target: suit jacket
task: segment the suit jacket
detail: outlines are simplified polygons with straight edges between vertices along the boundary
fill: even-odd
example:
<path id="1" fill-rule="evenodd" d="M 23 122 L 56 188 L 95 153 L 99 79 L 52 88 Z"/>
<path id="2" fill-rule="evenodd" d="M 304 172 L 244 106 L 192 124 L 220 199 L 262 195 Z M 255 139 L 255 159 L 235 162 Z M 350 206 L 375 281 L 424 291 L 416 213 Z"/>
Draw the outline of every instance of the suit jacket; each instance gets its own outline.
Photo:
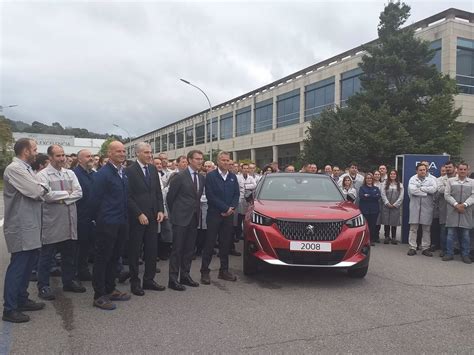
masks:
<path id="1" fill-rule="evenodd" d="M 205 184 L 205 177 L 199 174 L 198 175 L 199 181 L 198 191 L 196 192 L 194 185 L 193 178 L 188 168 L 187 169 L 176 174 L 170 181 L 169 190 L 167 194 L 167 204 L 170 215 L 169 214 L 170 221 L 173 225 L 184 226 L 189 225 L 194 215 L 199 216 L 200 200 Z"/>
<path id="2" fill-rule="evenodd" d="M 149 184 L 146 179 L 143 170 L 138 162 L 136 162 L 126 169 L 126 174 L 128 178 L 129 185 L 128 194 L 128 209 L 131 223 L 138 222 L 138 216 L 144 213 L 149 220 L 151 218 L 156 221 L 157 212 L 164 212 L 163 200 L 161 186 L 156 168 L 153 164 L 148 164 L 149 176 Z"/>

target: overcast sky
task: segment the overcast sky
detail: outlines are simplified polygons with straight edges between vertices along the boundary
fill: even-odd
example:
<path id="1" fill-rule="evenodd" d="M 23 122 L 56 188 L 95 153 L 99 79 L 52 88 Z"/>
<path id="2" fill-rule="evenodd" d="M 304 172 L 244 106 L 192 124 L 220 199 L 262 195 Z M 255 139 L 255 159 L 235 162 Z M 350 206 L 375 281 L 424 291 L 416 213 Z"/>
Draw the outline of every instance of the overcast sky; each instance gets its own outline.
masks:
<path id="1" fill-rule="evenodd" d="M 64 126 L 82 127 L 96 132 L 126 135 L 122 130 L 114 127 L 114 122 L 134 135 L 140 135 L 206 109 L 208 105 L 204 97 L 195 89 L 180 82 L 178 78 L 186 78 L 206 91 L 213 105 L 226 101 L 332 56 L 376 38 L 378 17 L 384 6 L 385 1 L 259 1 L 115 2 L 73 2 L 64 0 L 47 2 L 3 1 L 0 5 L 1 76 L 0 105 L 19 104 L 18 108 L 4 109 L 6 117 L 31 123 L 36 120 L 49 124 L 59 122 Z M 452 7 L 474 12 L 474 0 L 452 1 L 407 1 L 412 8 L 409 24 Z"/>

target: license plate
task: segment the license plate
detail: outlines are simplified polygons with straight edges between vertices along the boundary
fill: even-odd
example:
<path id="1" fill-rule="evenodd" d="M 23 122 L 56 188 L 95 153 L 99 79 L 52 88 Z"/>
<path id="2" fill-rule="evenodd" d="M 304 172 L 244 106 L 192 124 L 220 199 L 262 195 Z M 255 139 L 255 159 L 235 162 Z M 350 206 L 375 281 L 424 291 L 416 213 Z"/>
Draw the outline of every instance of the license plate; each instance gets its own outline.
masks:
<path id="1" fill-rule="evenodd" d="M 290 250 L 293 251 L 297 251 L 318 252 L 331 252 L 331 243 L 310 242 L 298 241 L 291 241 L 290 244 Z"/>

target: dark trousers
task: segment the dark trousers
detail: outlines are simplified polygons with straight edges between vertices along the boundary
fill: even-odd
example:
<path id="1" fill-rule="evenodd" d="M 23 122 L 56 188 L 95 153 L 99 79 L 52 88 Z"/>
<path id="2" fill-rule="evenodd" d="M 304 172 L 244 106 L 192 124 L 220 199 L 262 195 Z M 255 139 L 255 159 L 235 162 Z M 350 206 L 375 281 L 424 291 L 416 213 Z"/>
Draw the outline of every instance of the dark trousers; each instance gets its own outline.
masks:
<path id="1" fill-rule="evenodd" d="M 128 244 L 128 259 L 131 283 L 140 283 L 139 272 L 139 258 L 143 250 L 145 267 L 143 281 L 153 281 L 156 273 L 157 245 L 157 241 L 158 237 L 157 232 L 158 226 L 156 221 L 157 220 L 148 215 L 149 225 L 142 225 L 134 221 L 130 226 L 130 232 Z"/>
<path id="2" fill-rule="evenodd" d="M 49 286 L 50 272 L 52 265 L 55 252 L 59 252 L 61 255 L 61 274 L 63 286 L 71 284 L 76 274 L 75 260 L 76 250 L 76 245 L 77 241 L 69 239 L 61 242 L 42 245 L 39 258 L 38 267 L 38 289 Z"/>
<path id="3" fill-rule="evenodd" d="M 378 213 L 374 214 L 364 214 L 364 216 L 367 221 L 369 229 L 370 234 L 370 238 L 371 242 L 373 242 L 379 239 L 378 236 L 379 238 L 377 231 L 376 224 L 378 216 Z"/>
<path id="4" fill-rule="evenodd" d="M 77 227 L 78 236 L 76 256 L 76 270 L 78 275 L 85 274 L 89 273 L 88 264 L 88 260 L 91 249 L 94 245 L 94 230 L 95 228 L 92 221 L 84 222 L 79 221 Z"/>
<path id="5" fill-rule="evenodd" d="M 206 238 L 202 255 L 202 259 L 201 272 L 208 273 L 211 260 L 212 259 L 213 251 L 217 238 L 219 239 L 220 270 L 223 271 L 227 271 L 229 267 L 229 253 L 231 246 L 233 243 L 233 215 L 224 217 L 219 214 L 208 214 L 207 219 L 207 228 Z"/>
<path id="6" fill-rule="evenodd" d="M 128 224 L 106 224 L 101 223 L 97 224 L 96 243 L 95 247 L 96 253 L 94 260 L 93 275 L 94 300 L 95 299 L 111 293 L 115 288 L 115 279 L 117 275 L 116 267 L 119 261 L 128 232 Z"/>
<path id="7" fill-rule="evenodd" d="M 202 255 L 202 250 L 203 252 L 204 245 L 206 238 L 206 234 L 207 230 L 205 229 L 198 229 L 197 233 L 196 244 L 196 254 L 198 255 Z"/>
<path id="8" fill-rule="evenodd" d="M 172 226 L 173 234 L 172 251 L 169 260 L 169 281 L 174 282 L 178 282 L 178 276 L 181 278 L 185 277 L 189 275 L 196 241 L 197 229 L 197 218 L 195 215 L 187 226 L 182 226 L 174 225 Z"/>
<path id="9" fill-rule="evenodd" d="M 390 235 L 391 233 L 391 238 L 395 240 L 396 238 L 396 234 L 397 228 L 398 227 L 394 226 L 385 225 L 384 228 L 384 235 L 385 239 L 390 239 Z"/>
<path id="10" fill-rule="evenodd" d="M 11 254 L 10 264 L 8 266 L 5 274 L 4 293 L 4 310 L 7 311 L 15 310 L 27 301 L 29 295 L 27 291 L 30 276 L 36 261 L 38 257 L 39 249 L 35 249 L 33 250 L 16 252 Z"/>

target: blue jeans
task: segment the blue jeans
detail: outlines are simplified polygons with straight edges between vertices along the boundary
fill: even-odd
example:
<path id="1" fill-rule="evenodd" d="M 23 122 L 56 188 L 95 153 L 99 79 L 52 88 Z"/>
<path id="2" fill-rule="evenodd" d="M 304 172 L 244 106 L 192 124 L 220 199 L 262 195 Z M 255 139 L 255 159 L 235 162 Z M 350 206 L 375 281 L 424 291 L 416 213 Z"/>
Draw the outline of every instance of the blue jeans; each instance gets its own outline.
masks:
<path id="1" fill-rule="evenodd" d="M 33 268 L 37 260 L 39 248 L 33 250 L 16 252 L 11 254 L 11 260 L 5 274 L 4 295 L 4 310 L 7 311 L 15 310 L 27 301 L 29 295 L 27 291 L 30 276 Z"/>
<path id="2" fill-rule="evenodd" d="M 446 253 L 447 249 L 447 233 L 445 224 L 440 224 L 440 243 L 441 251 L 445 253 Z"/>
<path id="3" fill-rule="evenodd" d="M 57 243 L 42 245 L 39 258 L 38 269 L 38 290 L 49 285 L 50 272 L 53 261 L 54 252 L 57 250 L 61 255 L 61 268 L 62 282 L 63 286 L 67 286 L 71 284 L 74 279 L 76 272 L 75 258 L 76 250 L 76 240 L 68 240 Z"/>
<path id="4" fill-rule="evenodd" d="M 460 234 L 461 252 L 461 256 L 468 256 L 470 252 L 470 233 L 469 235 L 470 230 L 465 228 L 457 227 L 447 227 L 447 250 L 446 255 L 453 256 L 454 252 L 454 242 L 456 237 L 458 237 L 458 233 Z"/>

